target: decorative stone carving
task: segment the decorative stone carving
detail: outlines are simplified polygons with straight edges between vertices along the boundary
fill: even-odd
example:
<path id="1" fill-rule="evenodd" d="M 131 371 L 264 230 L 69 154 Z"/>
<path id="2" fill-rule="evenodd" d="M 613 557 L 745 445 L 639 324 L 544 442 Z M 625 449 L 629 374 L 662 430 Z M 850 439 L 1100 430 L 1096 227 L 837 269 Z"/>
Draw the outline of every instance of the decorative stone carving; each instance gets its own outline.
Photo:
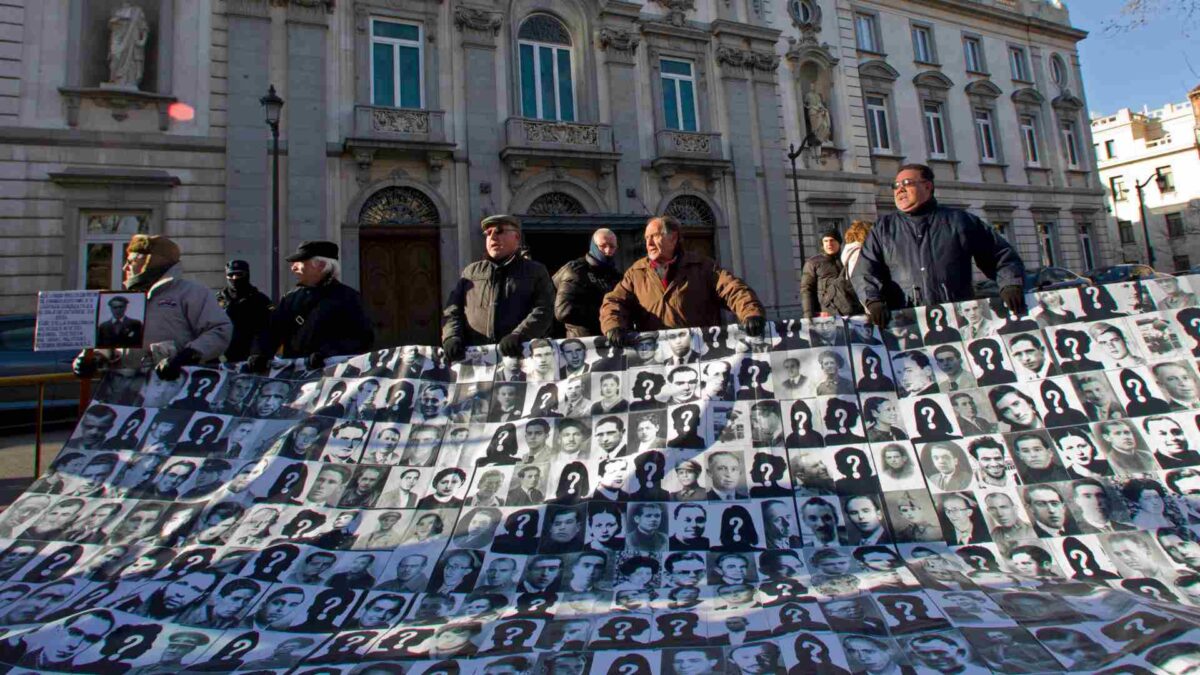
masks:
<path id="1" fill-rule="evenodd" d="M 533 216 L 552 217 L 557 216 L 586 215 L 586 209 L 577 199 L 563 192 L 549 192 L 538 197 L 530 204 L 527 210 L 527 214 Z"/>
<path id="2" fill-rule="evenodd" d="M 687 12 L 695 10 L 695 4 L 694 0 L 655 0 L 655 2 L 668 10 L 667 21 L 675 26 L 681 27 L 685 24 Z"/>
<path id="3" fill-rule="evenodd" d="M 502 17 L 500 13 L 461 5 L 454 9 L 454 22 L 460 31 L 471 31 L 482 34 L 494 36 L 498 35 L 502 24 Z"/>
<path id="4" fill-rule="evenodd" d="M 599 42 L 602 49 L 620 52 L 633 56 L 636 52 L 641 40 L 640 36 L 632 31 L 613 28 L 602 27 L 599 34 Z"/>
<path id="5" fill-rule="evenodd" d="M 525 137 L 530 143 L 555 143 L 571 145 L 599 146 L 599 129 L 597 125 L 556 123 L 525 120 L 522 124 Z"/>
<path id="6" fill-rule="evenodd" d="M 428 134 L 430 130 L 430 117 L 428 111 L 375 108 L 371 110 L 371 126 L 373 131 L 388 133 L 411 134 Z"/>
<path id="7" fill-rule="evenodd" d="M 434 226 L 440 224 L 441 220 L 436 204 L 425 194 L 416 188 L 404 186 L 391 186 L 383 189 L 371 196 L 360 210 L 359 226 Z"/>
<path id="8" fill-rule="evenodd" d="M 731 47 L 723 45 L 717 47 L 716 56 L 719 64 L 736 69 L 743 69 L 747 71 L 757 70 L 765 72 L 774 72 L 779 66 L 780 58 L 777 54 L 766 52 L 759 52 Z"/>
<path id="9" fill-rule="evenodd" d="M 332 14 L 335 8 L 336 0 L 271 0 L 271 5 L 279 7 L 284 7 L 293 4 L 303 8 L 312 9 L 323 8 L 327 13 Z"/>
<path id="10" fill-rule="evenodd" d="M 134 91 L 138 90 L 144 74 L 145 50 L 149 35 L 149 26 L 143 10 L 127 0 L 114 13 L 107 22 L 110 30 L 108 52 L 109 81 L 102 84 L 103 87 L 124 89 Z"/>
<path id="11" fill-rule="evenodd" d="M 671 133 L 670 136 L 672 148 L 677 151 L 682 152 L 708 155 L 711 151 L 712 136 L 705 134 L 675 133 Z"/>
<path id="12" fill-rule="evenodd" d="M 716 217 L 710 206 L 702 199 L 694 195 L 681 195 L 671 200 L 664 213 L 676 217 L 684 227 L 711 228 L 716 227 Z M 691 186 L 686 180 L 683 185 L 685 189 Z"/>
<path id="13" fill-rule="evenodd" d="M 778 68 L 781 59 L 778 54 L 763 52 L 752 52 L 752 64 L 755 69 L 764 72 L 774 72 Z"/>

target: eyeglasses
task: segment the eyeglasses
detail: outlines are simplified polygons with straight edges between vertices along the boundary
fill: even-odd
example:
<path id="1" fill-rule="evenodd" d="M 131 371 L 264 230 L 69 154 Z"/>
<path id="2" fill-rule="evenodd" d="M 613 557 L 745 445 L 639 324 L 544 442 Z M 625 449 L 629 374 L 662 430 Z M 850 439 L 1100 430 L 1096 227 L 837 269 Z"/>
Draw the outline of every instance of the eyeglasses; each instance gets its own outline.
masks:
<path id="1" fill-rule="evenodd" d="M 926 183 L 931 182 L 924 179 L 903 179 L 905 180 L 893 182 L 891 186 L 894 191 L 899 191 L 916 185 L 922 183 Z"/>
<path id="2" fill-rule="evenodd" d="M 494 227 L 484 231 L 484 237 L 486 238 L 499 237 L 509 233 L 518 231 L 514 228 L 506 227 Z"/>

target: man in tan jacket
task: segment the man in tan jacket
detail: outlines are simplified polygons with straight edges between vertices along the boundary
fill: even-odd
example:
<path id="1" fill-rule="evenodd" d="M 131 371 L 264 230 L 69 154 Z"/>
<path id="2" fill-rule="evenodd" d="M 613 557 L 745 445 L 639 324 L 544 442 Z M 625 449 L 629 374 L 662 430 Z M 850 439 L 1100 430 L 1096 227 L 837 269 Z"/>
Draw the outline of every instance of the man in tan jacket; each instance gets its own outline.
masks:
<path id="1" fill-rule="evenodd" d="M 600 313 L 602 333 L 613 343 L 629 347 L 637 331 L 650 331 L 682 327 L 700 327 L 720 324 L 722 306 L 734 313 L 746 333 L 754 337 L 761 337 L 765 329 L 765 311 L 753 290 L 740 279 L 717 265 L 713 259 L 682 249 L 680 221 L 671 216 L 659 216 L 650 219 L 645 230 L 647 256 L 632 265 L 616 288 L 605 296 Z"/>

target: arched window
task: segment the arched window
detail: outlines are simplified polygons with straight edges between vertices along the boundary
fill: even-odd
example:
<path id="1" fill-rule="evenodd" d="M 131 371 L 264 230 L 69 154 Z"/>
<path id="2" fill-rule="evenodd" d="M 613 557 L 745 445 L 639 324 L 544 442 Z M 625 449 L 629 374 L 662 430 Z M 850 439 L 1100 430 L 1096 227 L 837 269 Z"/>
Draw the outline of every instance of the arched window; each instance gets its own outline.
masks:
<path id="1" fill-rule="evenodd" d="M 410 187 L 397 186 L 382 189 L 371 196 L 360 210 L 359 226 L 436 225 L 440 222 L 438 211 L 433 201 L 421 191 Z"/>
<path id="2" fill-rule="evenodd" d="M 536 198 L 530 205 L 528 209 L 528 215 L 543 216 L 581 215 L 586 214 L 586 210 L 578 200 L 567 194 L 560 192 L 550 192 Z"/>
<path id="3" fill-rule="evenodd" d="M 1067 86 L 1069 79 L 1067 68 L 1061 56 L 1057 54 L 1053 54 L 1050 59 L 1050 69 L 1053 82 L 1059 87 L 1063 88 Z"/>
<path id="4" fill-rule="evenodd" d="M 573 122 L 576 118 L 571 43 L 570 35 L 563 24 L 553 17 L 545 14 L 533 14 L 522 23 L 518 32 L 522 116 L 530 118 Z"/>
<path id="5" fill-rule="evenodd" d="M 665 212 L 679 220 L 685 228 L 714 228 L 716 224 L 716 217 L 712 210 L 706 202 L 698 197 L 691 195 L 682 195 L 673 199 L 668 205 Z"/>

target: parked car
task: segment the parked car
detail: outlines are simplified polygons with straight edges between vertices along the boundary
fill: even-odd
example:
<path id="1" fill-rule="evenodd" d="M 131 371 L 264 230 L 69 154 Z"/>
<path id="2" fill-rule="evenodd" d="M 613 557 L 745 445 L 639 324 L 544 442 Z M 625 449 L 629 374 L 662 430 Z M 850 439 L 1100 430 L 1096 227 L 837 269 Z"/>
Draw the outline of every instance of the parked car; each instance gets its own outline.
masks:
<path id="1" fill-rule="evenodd" d="M 1163 278 L 1171 276 L 1157 271 L 1151 266 L 1143 264 L 1122 264 L 1103 267 L 1086 272 L 1085 275 L 1095 283 L 1102 284 L 1118 283 L 1137 280 L 1146 280 Z"/>
<path id="2" fill-rule="evenodd" d="M 72 361 L 78 352 L 73 350 L 34 352 L 33 348 L 36 317 L 30 314 L 0 316 L 0 377 L 23 376 L 41 374 L 70 373 Z M 36 406 L 36 387 L 32 386 L 0 387 L 0 411 L 32 411 Z M 79 385 L 74 383 L 58 383 L 46 386 L 44 404 L 48 408 L 76 409 L 78 404 Z"/>
<path id="3" fill-rule="evenodd" d="M 1024 287 L 1027 292 L 1032 292 L 1090 285 L 1092 281 L 1064 267 L 1051 266 L 1040 268 L 1035 271 L 1027 271 L 1024 280 Z M 996 283 L 988 278 L 975 284 L 974 288 L 977 298 L 989 298 L 998 296 L 999 289 Z"/>

